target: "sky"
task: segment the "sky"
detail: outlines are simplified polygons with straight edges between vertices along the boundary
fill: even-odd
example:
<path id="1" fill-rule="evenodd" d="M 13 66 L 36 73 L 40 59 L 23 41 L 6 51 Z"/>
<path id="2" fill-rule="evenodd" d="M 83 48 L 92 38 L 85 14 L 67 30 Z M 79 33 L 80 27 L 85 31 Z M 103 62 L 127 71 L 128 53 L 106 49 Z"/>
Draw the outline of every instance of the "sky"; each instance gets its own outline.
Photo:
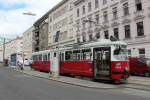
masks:
<path id="1" fill-rule="evenodd" d="M 36 20 L 37 20 L 48 11 L 62 0 L 0 0 L 0 37 L 13 38 L 15 38 L 17 36 L 21 36 L 27 29 L 31 27 Z M 34 14 L 36 14 L 36 16 L 23 15 L 23 13 L 27 13 L 30 12 Z"/>

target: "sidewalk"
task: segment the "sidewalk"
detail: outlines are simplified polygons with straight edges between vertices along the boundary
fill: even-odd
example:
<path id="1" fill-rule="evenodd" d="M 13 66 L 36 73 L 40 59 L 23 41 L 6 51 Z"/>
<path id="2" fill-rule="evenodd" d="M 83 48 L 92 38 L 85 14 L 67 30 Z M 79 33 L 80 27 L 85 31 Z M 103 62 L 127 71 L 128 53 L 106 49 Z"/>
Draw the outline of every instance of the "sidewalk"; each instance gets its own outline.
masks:
<path id="1" fill-rule="evenodd" d="M 135 84 L 140 85 L 149 86 L 150 88 L 150 77 L 144 77 L 140 76 L 142 77 L 132 76 L 129 78 L 129 83 L 131 84 Z"/>
<path id="2" fill-rule="evenodd" d="M 63 76 L 59 76 L 59 78 L 50 78 L 50 74 L 48 73 L 40 72 L 32 70 L 31 71 L 29 67 L 25 67 L 23 71 L 17 70 L 18 71 L 23 72 L 25 74 L 37 77 L 46 79 L 51 80 L 58 82 L 69 84 L 78 86 L 90 88 L 101 89 L 114 89 L 119 87 L 115 85 L 103 84 L 105 83 L 94 82 L 86 80 L 83 80 L 75 78 L 67 77 Z"/>
<path id="3" fill-rule="evenodd" d="M 25 74 L 37 77 L 46 79 L 51 80 L 58 82 L 65 83 L 65 84 L 69 84 L 83 87 L 98 89 L 117 89 L 122 88 L 120 89 L 126 88 L 130 88 L 139 90 L 143 90 L 150 91 L 150 84 L 148 80 L 147 81 L 143 83 L 139 81 L 135 81 L 140 79 L 135 77 L 131 77 L 130 76 L 129 81 L 127 84 L 119 85 L 104 84 L 104 83 L 97 82 L 85 80 L 74 78 L 63 76 L 59 76 L 59 78 L 51 78 L 49 73 L 46 73 L 33 70 L 30 70 L 30 68 L 26 66 L 23 71 L 19 70 L 15 70 L 21 72 Z M 146 85 L 143 84 L 146 83 Z M 143 79 L 142 80 L 143 82 Z"/>

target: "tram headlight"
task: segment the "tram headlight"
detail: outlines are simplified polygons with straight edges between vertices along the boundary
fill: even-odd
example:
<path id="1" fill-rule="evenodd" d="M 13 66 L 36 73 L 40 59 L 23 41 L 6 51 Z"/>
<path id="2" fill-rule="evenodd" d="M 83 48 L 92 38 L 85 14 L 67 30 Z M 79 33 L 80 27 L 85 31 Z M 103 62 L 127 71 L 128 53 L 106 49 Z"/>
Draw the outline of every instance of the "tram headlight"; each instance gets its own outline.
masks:
<path id="1" fill-rule="evenodd" d="M 120 69 L 121 67 L 121 63 L 117 63 L 115 67 L 115 68 Z"/>

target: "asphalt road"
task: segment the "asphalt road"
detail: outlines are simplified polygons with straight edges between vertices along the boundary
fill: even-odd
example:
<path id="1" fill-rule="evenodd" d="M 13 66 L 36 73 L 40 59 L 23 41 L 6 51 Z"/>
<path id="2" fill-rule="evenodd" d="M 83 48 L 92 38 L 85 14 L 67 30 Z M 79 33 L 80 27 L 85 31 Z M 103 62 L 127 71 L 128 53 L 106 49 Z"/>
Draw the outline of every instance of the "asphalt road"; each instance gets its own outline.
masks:
<path id="1" fill-rule="evenodd" d="M 25 75 L 7 68 L 0 68 L 0 100 L 150 100 L 150 92 L 136 90 L 130 89 L 113 89 L 109 90 L 97 89 L 92 89 L 81 87 L 65 84 L 48 80 L 34 77 Z"/>

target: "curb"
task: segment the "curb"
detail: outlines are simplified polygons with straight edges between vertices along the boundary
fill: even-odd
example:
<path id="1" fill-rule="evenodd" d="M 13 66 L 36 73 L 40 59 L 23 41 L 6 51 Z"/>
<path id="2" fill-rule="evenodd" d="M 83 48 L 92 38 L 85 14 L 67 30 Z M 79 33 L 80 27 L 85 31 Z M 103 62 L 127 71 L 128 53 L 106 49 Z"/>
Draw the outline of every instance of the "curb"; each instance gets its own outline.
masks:
<path id="1" fill-rule="evenodd" d="M 94 87 L 90 86 L 79 84 L 74 83 L 65 81 L 58 80 L 55 78 L 47 78 L 40 76 L 32 74 L 27 73 L 19 70 L 13 69 L 13 70 L 27 75 L 32 76 L 43 79 L 45 79 L 57 82 L 71 85 L 83 87 L 87 88 L 96 89 L 108 89 L 106 90 L 111 89 L 116 89 L 120 88 L 117 86 L 111 87 L 106 87 L 108 88 L 104 87 L 96 87 L 92 86 Z"/>
<path id="2" fill-rule="evenodd" d="M 71 85 L 83 87 L 95 89 L 117 89 L 119 87 L 106 88 L 102 87 L 104 88 L 100 87 L 93 87 L 85 85 L 77 84 L 65 81 L 63 81 L 51 78 L 47 78 L 35 75 L 22 72 L 24 73 L 24 74 L 36 77 L 43 79 L 51 80 L 56 82 L 63 83 Z"/>

